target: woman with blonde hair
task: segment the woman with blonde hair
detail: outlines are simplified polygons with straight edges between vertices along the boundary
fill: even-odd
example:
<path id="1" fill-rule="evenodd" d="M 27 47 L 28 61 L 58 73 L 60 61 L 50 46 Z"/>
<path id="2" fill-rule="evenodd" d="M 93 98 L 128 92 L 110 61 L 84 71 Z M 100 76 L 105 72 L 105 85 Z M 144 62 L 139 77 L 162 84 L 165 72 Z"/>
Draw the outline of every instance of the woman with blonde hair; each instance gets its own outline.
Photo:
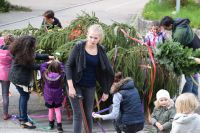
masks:
<path id="1" fill-rule="evenodd" d="M 172 128 L 171 133 L 200 133 L 200 115 L 198 115 L 195 111 L 198 107 L 199 106 L 199 102 L 194 94 L 190 93 L 182 93 L 177 99 L 175 105 L 177 113 L 174 118 L 174 120 L 172 124 Z"/>
<path id="2" fill-rule="evenodd" d="M 68 92 L 73 111 L 73 133 L 82 133 L 82 120 L 84 120 L 85 128 L 87 133 L 92 133 L 93 122 L 92 115 L 96 84 L 97 80 L 102 89 L 103 93 L 101 100 L 104 101 L 108 99 L 110 89 L 114 79 L 114 73 L 105 51 L 102 45 L 100 45 L 103 39 L 104 34 L 101 26 L 97 24 L 93 24 L 88 28 L 87 39 L 84 41 L 77 42 L 74 47 L 68 59 L 65 69 L 67 79 L 68 87 Z M 80 97 L 84 98 L 80 103 Z M 82 105 L 83 103 L 83 109 Z"/>

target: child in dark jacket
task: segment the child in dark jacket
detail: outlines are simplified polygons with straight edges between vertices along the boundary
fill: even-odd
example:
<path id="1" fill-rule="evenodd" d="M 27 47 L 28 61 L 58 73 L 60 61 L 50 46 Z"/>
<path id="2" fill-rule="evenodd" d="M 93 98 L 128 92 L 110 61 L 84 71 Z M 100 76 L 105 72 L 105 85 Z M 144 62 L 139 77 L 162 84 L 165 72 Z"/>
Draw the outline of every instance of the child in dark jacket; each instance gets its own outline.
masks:
<path id="1" fill-rule="evenodd" d="M 124 131 L 126 133 L 135 133 L 138 131 L 142 130 L 144 126 L 144 114 L 142 110 L 142 106 L 139 94 L 137 89 L 134 84 L 133 80 L 129 77 L 119 80 L 116 78 L 117 76 L 121 78 L 121 77 L 118 72 L 115 76 L 115 80 L 116 82 L 112 85 L 110 93 L 113 94 L 113 108 L 111 113 L 106 115 L 103 115 L 97 114 L 93 112 L 93 117 L 96 118 L 102 118 L 103 120 L 114 119 L 115 121 L 115 127 L 117 131 L 117 133 L 121 133 L 121 131 Z"/>
<path id="2" fill-rule="evenodd" d="M 58 132 L 63 132 L 61 120 L 62 119 L 61 115 L 61 111 L 60 108 L 62 105 L 64 95 L 63 92 L 63 85 L 64 71 L 64 67 L 59 61 L 55 60 L 47 62 L 46 62 L 42 64 L 40 69 L 44 82 L 44 98 L 46 107 L 49 108 L 49 123 L 50 129 L 53 129 L 54 127 L 54 111 L 55 111 L 57 122 L 57 128 Z"/>

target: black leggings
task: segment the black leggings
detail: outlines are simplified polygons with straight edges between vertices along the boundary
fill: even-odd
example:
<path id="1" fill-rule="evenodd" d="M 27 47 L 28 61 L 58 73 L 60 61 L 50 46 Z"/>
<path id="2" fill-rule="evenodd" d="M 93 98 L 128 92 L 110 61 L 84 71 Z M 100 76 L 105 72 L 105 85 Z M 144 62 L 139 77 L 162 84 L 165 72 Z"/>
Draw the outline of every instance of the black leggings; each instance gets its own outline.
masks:
<path id="1" fill-rule="evenodd" d="M 124 132 L 127 133 L 135 133 L 143 129 L 144 125 L 144 123 L 136 123 L 138 124 L 126 125 L 125 126 L 123 129 Z"/>

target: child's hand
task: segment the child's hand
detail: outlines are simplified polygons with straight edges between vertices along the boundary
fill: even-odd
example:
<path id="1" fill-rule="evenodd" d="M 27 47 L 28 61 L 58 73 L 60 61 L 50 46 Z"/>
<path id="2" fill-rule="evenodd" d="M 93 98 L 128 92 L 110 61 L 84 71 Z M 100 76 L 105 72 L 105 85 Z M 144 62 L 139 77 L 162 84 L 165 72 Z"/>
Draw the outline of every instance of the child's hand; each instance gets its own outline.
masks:
<path id="1" fill-rule="evenodd" d="M 93 118 L 102 118 L 100 114 L 96 114 L 94 111 L 92 114 Z"/>
<path id="2" fill-rule="evenodd" d="M 155 123 L 156 127 L 158 127 L 158 128 L 162 125 L 158 122 Z"/>
<path id="3" fill-rule="evenodd" d="M 161 131 L 164 129 L 162 125 L 161 125 L 157 128 Z"/>
<path id="4" fill-rule="evenodd" d="M 158 122 L 155 123 L 157 124 L 155 124 L 157 128 L 161 131 L 163 130 L 163 126 Z"/>
<path id="5" fill-rule="evenodd" d="M 45 63 L 49 64 L 53 61 L 51 60 L 50 59 L 49 61 Z"/>

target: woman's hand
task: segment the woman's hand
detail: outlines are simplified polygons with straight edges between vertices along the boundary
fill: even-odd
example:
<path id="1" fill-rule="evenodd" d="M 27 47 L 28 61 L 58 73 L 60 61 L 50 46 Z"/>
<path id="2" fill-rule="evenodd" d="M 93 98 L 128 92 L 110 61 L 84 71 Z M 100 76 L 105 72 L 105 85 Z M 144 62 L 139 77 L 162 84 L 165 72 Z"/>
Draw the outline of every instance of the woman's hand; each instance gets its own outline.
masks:
<path id="1" fill-rule="evenodd" d="M 92 114 L 93 118 L 102 118 L 102 116 L 101 115 L 94 112 Z"/>
<path id="2" fill-rule="evenodd" d="M 70 94 L 68 94 L 71 98 L 75 98 L 76 94 L 75 88 L 73 87 L 69 87 L 69 92 L 68 93 Z"/>
<path id="3" fill-rule="evenodd" d="M 194 58 L 195 62 L 198 64 L 200 64 L 200 58 Z"/>
<path id="4" fill-rule="evenodd" d="M 73 85 L 73 81 L 71 80 L 67 80 L 69 90 L 68 95 L 73 98 L 76 96 L 76 91 Z"/>
<path id="5" fill-rule="evenodd" d="M 103 94 L 101 100 L 104 101 L 106 101 L 108 99 L 109 95 L 104 93 Z"/>

